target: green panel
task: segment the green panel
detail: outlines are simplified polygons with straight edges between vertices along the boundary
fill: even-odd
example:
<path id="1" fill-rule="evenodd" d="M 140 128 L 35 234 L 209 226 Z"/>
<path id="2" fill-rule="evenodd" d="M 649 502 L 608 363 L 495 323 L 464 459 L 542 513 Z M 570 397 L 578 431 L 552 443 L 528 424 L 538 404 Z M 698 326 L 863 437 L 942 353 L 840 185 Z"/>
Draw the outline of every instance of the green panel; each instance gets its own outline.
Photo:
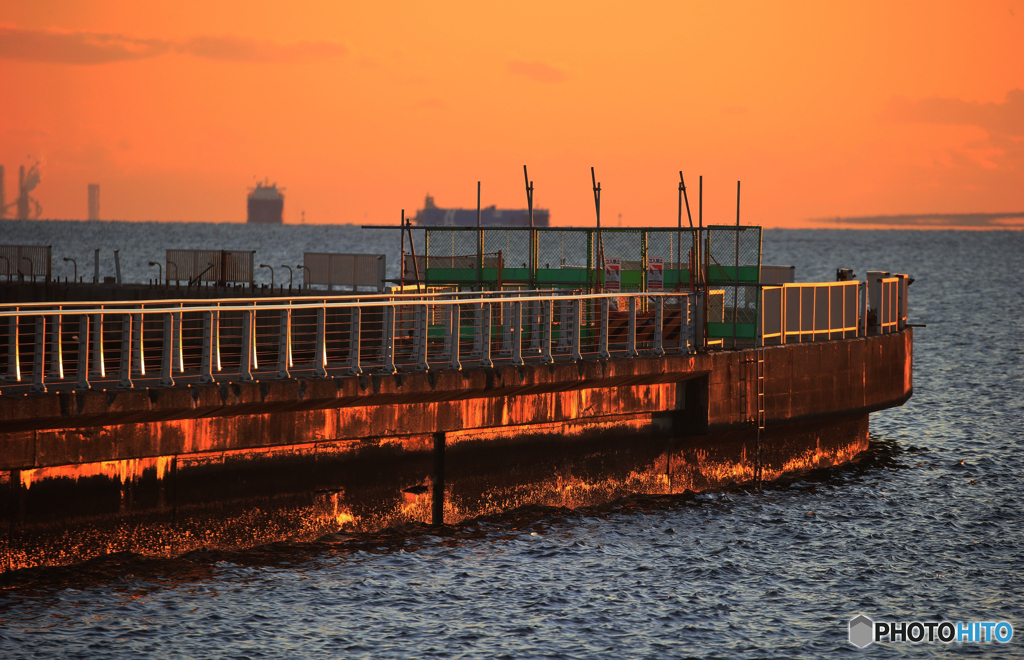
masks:
<path id="1" fill-rule="evenodd" d="M 709 338 L 731 338 L 733 335 L 733 323 L 725 323 L 709 322 L 707 325 L 707 334 Z M 756 338 L 756 324 L 750 323 L 738 323 L 736 326 L 736 338 L 751 339 Z"/>
<path id="2" fill-rule="evenodd" d="M 708 270 L 709 283 L 716 284 L 726 284 L 733 283 L 736 270 L 734 266 L 724 266 L 711 265 Z M 759 282 L 759 266 L 739 266 L 739 282 L 755 283 Z"/>
<path id="3" fill-rule="evenodd" d="M 530 278 L 530 268 L 504 268 L 502 272 L 502 281 L 505 282 L 515 281 L 524 282 L 528 282 Z"/>
<path id="4" fill-rule="evenodd" d="M 644 275 L 643 271 L 625 271 L 621 271 L 621 285 L 642 286 Z"/>
<path id="5" fill-rule="evenodd" d="M 586 270 L 581 268 L 577 269 L 570 269 L 538 269 L 536 275 L 536 282 L 575 283 L 586 283 L 588 274 Z"/>

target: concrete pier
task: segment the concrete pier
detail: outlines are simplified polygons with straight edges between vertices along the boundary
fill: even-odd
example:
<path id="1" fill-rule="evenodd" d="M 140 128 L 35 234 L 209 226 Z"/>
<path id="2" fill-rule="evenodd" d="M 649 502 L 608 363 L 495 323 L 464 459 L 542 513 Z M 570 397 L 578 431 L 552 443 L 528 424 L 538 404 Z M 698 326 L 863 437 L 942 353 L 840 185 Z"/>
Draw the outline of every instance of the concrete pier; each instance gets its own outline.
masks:
<path id="1" fill-rule="evenodd" d="M 758 351 L 763 349 L 764 479 L 845 462 L 867 447 L 868 413 L 904 403 L 912 394 L 912 329 L 885 334 L 742 350 L 441 370 L 198 384 L 184 386 L 0 396 L 0 501 L 6 530 L 2 553 L 8 568 L 75 562 L 104 552 L 127 551 L 172 555 L 201 547 L 239 548 L 282 539 L 311 539 L 340 530 L 373 530 L 410 521 L 446 523 L 527 504 L 575 506 L 602 502 L 630 493 L 666 494 L 721 487 L 750 480 L 754 475 L 758 411 Z"/>

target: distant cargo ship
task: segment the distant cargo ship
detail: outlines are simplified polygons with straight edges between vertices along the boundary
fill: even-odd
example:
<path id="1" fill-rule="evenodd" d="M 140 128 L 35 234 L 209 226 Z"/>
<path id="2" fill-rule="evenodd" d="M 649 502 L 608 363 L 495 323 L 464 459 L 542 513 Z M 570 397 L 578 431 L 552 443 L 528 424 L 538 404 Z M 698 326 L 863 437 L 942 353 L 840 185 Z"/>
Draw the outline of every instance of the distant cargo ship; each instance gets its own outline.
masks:
<path id="1" fill-rule="evenodd" d="M 477 209 L 464 209 L 458 208 L 448 209 L 436 207 L 432 196 L 427 195 L 423 209 L 418 210 L 413 220 L 419 226 L 442 226 L 475 227 L 477 223 Z M 481 226 L 522 227 L 530 227 L 529 211 L 525 209 L 497 209 L 494 205 L 481 209 Z M 534 209 L 534 227 L 548 227 L 550 215 L 547 209 Z"/>
<path id="2" fill-rule="evenodd" d="M 247 223 L 283 224 L 283 209 L 284 197 L 282 193 L 283 188 L 279 190 L 275 185 L 267 181 L 257 184 L 255 188 L 249 191 L 247 209 Z"/>

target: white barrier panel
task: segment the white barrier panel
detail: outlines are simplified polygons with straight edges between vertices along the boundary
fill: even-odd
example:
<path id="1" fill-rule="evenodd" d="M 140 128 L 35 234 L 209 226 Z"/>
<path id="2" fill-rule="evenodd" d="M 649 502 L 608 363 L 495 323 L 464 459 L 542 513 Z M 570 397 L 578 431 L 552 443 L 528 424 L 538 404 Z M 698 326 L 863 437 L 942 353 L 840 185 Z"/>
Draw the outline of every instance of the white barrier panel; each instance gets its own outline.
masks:
<path id="1" fill-rule="evenodd" d="M 781 287 L 764 287 L 761 320 L 762 341 L 767 345 L 851 338 L 858 337 L 859 307 L 858 301 L 859 281 L 801 284 L 785 284 Z"/>
<path id="2" fill-rule="evenodd" d="M 304 253 L 305 284 L 322 285 L 332 288 L 336 286 L 349 287 L 355 290 L 359 287 L 371 287 L 379 292 L 383 292 L 386 273 L 386 255 L 327 253 Z"/>

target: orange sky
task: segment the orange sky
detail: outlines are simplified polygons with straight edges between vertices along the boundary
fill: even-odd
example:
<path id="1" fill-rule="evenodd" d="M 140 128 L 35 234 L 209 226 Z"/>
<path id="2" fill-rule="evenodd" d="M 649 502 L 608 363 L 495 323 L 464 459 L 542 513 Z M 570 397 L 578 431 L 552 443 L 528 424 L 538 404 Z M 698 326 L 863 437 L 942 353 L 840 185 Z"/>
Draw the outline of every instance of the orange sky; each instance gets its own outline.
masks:
<path id="1" fill-rule="evenodd" d="M 603 183 L 603 219 L 613 224 L 675 224 L 677 170 L 685 173 L 695 213 L 698 174 L 705 175 L 705 221 L 734 222 L 736 179 L 743 180 L 743 223 L 798 227 L 812 218 L 874 214 L 1024 211 L 1024 0 L 989 2 L 622 2 L 410 3 L 122 1 L 6 1 L 0 7 L 0 70 L 5 92 L 0 108 L 0 164 L 6 165 L 6 199 L 13 200 L 18 165 L 41 161 L 42 181 L 35 193 L 47 218 L 85 218 L 88 182 L 101 183 L 102 218 L 244 222 L 246 188 L 265 176 L 286 188 L 285 222 L 306 222 L 395 223 L 402 208 L 413 213 L 429 191 L 441 206 L 474 207 L 476 180 L 482 180 L 484 205 L 525 208 L 521 166 L 528 164 L 538 207 L 551 209 L 553 224 L 593 224 L 590 165 Z"/>

